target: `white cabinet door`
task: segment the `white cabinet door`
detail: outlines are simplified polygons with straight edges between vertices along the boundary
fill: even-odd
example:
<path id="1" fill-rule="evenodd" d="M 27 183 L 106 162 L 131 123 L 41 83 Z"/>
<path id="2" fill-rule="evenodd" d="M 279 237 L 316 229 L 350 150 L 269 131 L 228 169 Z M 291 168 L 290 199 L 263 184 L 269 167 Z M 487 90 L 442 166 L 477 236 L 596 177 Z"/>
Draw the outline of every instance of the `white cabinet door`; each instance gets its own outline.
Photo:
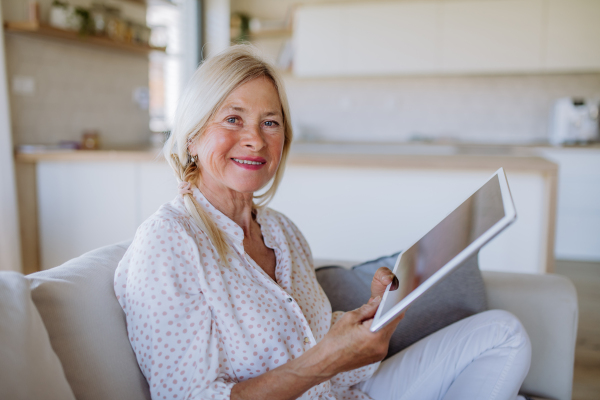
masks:
<path id="1" fill-rule="evenodd" d="M 41 269 L 47 269 L 61 264 L 88 251 L 133 237 L 138 224 L 136 201 L 136 162 L 40 162 L 37 167 L 38 213 L 40 244 Z"/>
<path id="2" fill-rule="evenodd" d="M 294 33 L 294 73 L 299 76 L 355 76 L 432 73 L 508 73 L 554 71 L 600 71 L 600 53 L 597 39 L 600 35 L 600 0 L 460 0 L 455 1 L 407 2 L 373 2 L 302 6 L 296 14 Z"/>
<path id="3" fill-rule="evenodd" d="M 371 2 L 322 6 L 304 6 L 297 11 L 294 35 L 295 41 L 294 72 L 300 76 L 341 76 L 437 73 L 478 73 L 540 71 L 543 67 L 544 19 L 544 0 L 512 0 L 464 1 L 429 2 Z"/>
<path id="4" fill-rule="evenodd" d="M 600 261 L 600 150 L 586 149 L 541 149 L 540 153 L 545 157 L 559 164 L 556 242 L 555 253 L 557 259 L 569 259 L 587 261 Z"/>
<path id="5" fill-rule="evenodd" d="M 441 24 L 440 28 L 441 54 L 441 69 L 445 72 L 459 73 L 478 72 L 515 72 L 540 70 L 542 66 L 543 18 L 543 0 L 496 0 L 494 1 L 450 1 L 441 3 Z"/>
<path id="6" fill-rule="evenodd" d="M 425 73 L 435 71 L 438 64 L 437 55 L 437 42 L 438 36 L 437 23 L 439 5 L 435 2 L 409 3 L 387 2 L 389 3 L 373 3 L 349 4 L 342 8 L 342 18 L 344 25 L 345 55 L 344 73 L 350 75 L 387 75 L 399 73 Z"/>
<path id="7" fill-rule="evenodd" d="M 596 0 L 546 0 L 548 9 L 545 63 L 545 68 L 549 70 L 569 71 L 588 70 L 600 70 L 600 45 L 598 41 L 600 37 L 600 1 Z"/>
<path id="8" fill-rule="evenodd" d="M 294 61 L 293 65 L 294 73 L 299 76 L 336 76 L 341 75 L 344 68 L 344 47 L 346 42 L 343 28 L 341 7 L 336 5 L 324 5 L 326 6 L 302 7 L 296 12 L 294 26 Z"/>
<path id="9" fill-rule="evenodd" d="M 172 171 L 164 161 L 155 162 L 76 162 L 40 162 L 37 167 L 39 227 L 41 268 L 46 269 L 59 265 L 86 252 L 102 246 L 133 238 L 137 227 L 163 204 L 172 200 L 177 194 L 177 184 Z"/>

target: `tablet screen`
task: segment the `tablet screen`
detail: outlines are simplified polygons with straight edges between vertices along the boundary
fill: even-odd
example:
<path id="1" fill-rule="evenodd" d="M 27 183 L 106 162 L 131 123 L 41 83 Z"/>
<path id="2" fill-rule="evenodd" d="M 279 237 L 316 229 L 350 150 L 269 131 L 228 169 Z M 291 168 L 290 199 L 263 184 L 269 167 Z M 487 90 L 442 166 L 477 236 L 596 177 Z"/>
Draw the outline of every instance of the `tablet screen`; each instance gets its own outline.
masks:
<path id="1" fill-rule="evenodd" d="M 389 291 L 387 297 L 382 305 L 381 315 L 383 315 L 445 265 L 505 216 L 500 185 L 497 173 L 485 184 L 431 230 L 416 243 L 400 255 L 400 261 L 394 272 L 398 278 L 400 285 L 397 291 Z"/>

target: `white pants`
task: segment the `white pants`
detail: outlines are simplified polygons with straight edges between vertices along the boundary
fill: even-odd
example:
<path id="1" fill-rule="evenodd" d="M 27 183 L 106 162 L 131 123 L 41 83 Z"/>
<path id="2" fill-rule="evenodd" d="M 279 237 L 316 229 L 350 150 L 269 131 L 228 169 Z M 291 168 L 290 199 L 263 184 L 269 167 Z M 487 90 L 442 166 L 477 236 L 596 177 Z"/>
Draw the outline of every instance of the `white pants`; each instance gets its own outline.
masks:
<path id="1" fill-rule="evenodd" d="M 423 339 L 384 361 L 371 378 L 358 384 L 357 387 L 374 399 L 381 400 L 514 400 L 530 366 L 531 348 L 528 336 L 518 319 L 508 312 L 500 310 L 491 310 L 470 317 L 457 322 Z"/>

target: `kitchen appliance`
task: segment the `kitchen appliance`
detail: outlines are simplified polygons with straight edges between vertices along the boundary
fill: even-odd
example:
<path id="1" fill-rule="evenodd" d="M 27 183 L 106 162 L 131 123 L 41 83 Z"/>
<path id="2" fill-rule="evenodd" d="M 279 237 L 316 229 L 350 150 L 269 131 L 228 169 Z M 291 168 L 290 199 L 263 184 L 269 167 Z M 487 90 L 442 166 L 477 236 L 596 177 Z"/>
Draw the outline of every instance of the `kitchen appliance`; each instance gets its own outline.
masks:
<path id="1" fill-rule="evenodd" d="M 550 131 L 549 139 L 551 144 L 555 145 L 570 144 L 585 144 L 600 140 L 599 113 L 600 99 L 568 98 L 559 98 L 554 104 L 549 125 Z"/>

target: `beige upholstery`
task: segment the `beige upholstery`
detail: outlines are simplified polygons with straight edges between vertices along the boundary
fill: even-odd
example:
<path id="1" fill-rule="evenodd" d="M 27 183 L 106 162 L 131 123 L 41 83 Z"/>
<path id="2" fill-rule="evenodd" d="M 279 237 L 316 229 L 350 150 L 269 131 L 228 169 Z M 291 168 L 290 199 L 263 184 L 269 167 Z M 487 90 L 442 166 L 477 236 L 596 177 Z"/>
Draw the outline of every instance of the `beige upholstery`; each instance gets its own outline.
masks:
<path id="1" fill-rule="evenodd" d="M 48 335 L 41 318 L 35 306 L 31 300 L 29 282 L 23 275 L 13 272 L 0 272 L 0 399 L 21 400 L 39 399 L 56 400 L 66 400 L 75 399 L 67 381 L 61 364 L 51 345 Z"/>
<path id="2" fill-rule="evenodd" d="M 124 314 L 115 297 L 113 289 L 113 274 L 128 244 L 123 243 L 92 251 L 59 267 L 27 276 L 32 286 L 32 296 L 48 332 L 51 343 L 64 369 L 66 378 L 78 400 L 149 399 L 147 384 L 139 369 L 127 337 Z M 544 276 L 485 272 L 484 276 L 490 308 L 505 309 L 512 312 L 521 320 L 528 331 L 533 345 L 533 357 L 531 369 L 523 388 L 525 392 L 557 400 L 569 400 L 572 384 L 573 358 L 577 318 L 577 301 L 573 287 L 567 279 L 551 275 Z M 12 368 L 0 359 L 0 380 L 3 390 L 18 390 L 2 379 Z M 36 340 L 36 354 L 47 354 L 47 336 Z M 29 397 L 48 399 L 59 398 L 70 399 L 44 392 L 44 396 Z M 16 357 L 22 352 L 24 359 L 30 356 L 26 350 L 19 350 L 11 356 Z M 25 306 L 21 312 L 25 321 L 31 312 Z M 0 334 L 0 350 L 6 347 L 5 337 Z M 15 297 L 20 304 L 27 304 L 27 298 Z M 0 273 L 0 284 L 5 284 L 6 275 Z M 48 370 L 49 375 L 55 373 L 58 369 L 54 367 Z M 0 309 L 6 307 L 0 296 Z M 45 333 L 43 326 L 35 331 Z M 0 391 L 0 398 L 20 398 L 3 396 Z M 39 379 L 52 379 L 48 375 Z"/>
<path id="3" fill-rule="evenodd" d="M 144 400 L 150 398 L 146 381 L 139 369 L 135 356 L 129 342 L 126 329 L 125 316 L 114 294 L 113 283 L 114 272 L 119 261 L 127 249 L 128 242 L 95 250 L 55 268 L 30 275 L 33 299 L 47 328 L 53 347 L 61 361 L 67 378 L 78 400 L 106 400 L 113 399 Z"/>
<path id="4" fill-rule="evenodd" d="M 509 311 L 519 318 L 530 336 L 532 347 L 532 364 L 522 388 L 524 393 L 560 400 L 571 400 L 575 346 L 578 318 L 577 294 L 573 285 L 567 278 L 557 275 L 536 275 L 483 271 L 488 301 L 488 307 L 502 309 Z"/>

